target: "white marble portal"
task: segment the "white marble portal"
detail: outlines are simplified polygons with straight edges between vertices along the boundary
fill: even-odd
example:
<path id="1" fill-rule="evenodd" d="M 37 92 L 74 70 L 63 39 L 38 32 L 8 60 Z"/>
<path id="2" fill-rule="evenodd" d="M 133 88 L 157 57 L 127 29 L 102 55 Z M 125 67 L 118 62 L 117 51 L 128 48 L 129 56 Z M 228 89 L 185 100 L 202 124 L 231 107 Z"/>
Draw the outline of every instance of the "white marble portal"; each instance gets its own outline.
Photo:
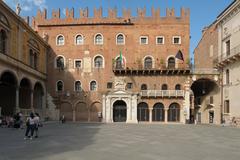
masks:
<path id="1" fill-rule="evenodd" d="M 103 111 L 102 116 L 103 114 L 103 122 L 109 123 L 113 123 L 113 105 L 116 101 L 121 100 L 125 102 L 127 106 L 127 118 L 126 123 L 138 123 L 137 118 L 137 94 L 130 92 L 120 90 L 118 91 L 111 92 L 106 95 L 103 95 L 103 100 L 102 98 L 103 104 Z"/>

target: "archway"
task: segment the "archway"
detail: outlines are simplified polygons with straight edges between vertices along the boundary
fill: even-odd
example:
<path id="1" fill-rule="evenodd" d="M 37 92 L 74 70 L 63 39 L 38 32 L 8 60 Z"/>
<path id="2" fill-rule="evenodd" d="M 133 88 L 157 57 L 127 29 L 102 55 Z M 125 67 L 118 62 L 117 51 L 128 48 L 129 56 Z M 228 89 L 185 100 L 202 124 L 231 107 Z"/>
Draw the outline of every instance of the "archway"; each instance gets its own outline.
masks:
<path id="1" fill-rule="evenodd" d="M 190 116 L 192 120 L 192 122 L 196 120 L 199 123 L 210 123 L 213 121 L 215 121 L 213 116 L 212 115 L 214 108 L 215 104 L 217 104 L 219 100 L 217 99 L 220 99 L 216 97 L 220 96 L 219 91 L 220 93 L 220 89 L 216 82 L 210 79 L 206 78 L 202 78 L 195 81 L 194 82 L 191 86 L 191 89 L 193 93 L 192 102 L 193 100 L 192 106 L 190 112 Z M 211 118 L 211 122 L 210 120 Z"/>
<path id="2" fill-rule="evenodd" d="M 30 81 L 26 78 L 23 78 L 20 83 L 19 96 L 19 107 L 23 109 L 30 109 L 31 107 L 31 91 L 32 93 Z"/>
<path id="3" fill-rule="evenodd" d="M 137 117 L 138 121 L 149 121 L 149 113 L 148 104 L 144 102 L 142 102 L 138 104 L 137 111 Z"/>
<path id="4" fill-rule="evenodd" d="M 43 99 L 44 93 L 42 85 L 40 83 L 36 83 L 34 87 L 33 98 L 33 105 L 34 109 L 41 110 L 43 107 Z M 36 110 L 35 111 L 36 113 Z"/>
<path id="5" fill-rule="evenodd" d="M 0 100 L 1 114 L 4 116 L 8 116 L 13 115 L 16 109 L 16 94 L 17 80 L 15 76 L 10 72 L 4 72 L 0 78 Z"/>
<path id="6" fill-rule="evenodd" d="M 152 116 L 152 121 L 164 121 L 164 116 L 165 118 L 164 111 L 164 105 L 161 103 L 156 103 L 153 107 L 152 114 L 153 118 Z"/>
<path id="7" fill-rule="evenodd" d="M 89 119 L 89 114 L 87 106 L 85 102 L 80 102 L 78 103 L 77 103 L 75 107 L 76 109 L 76 121 L 80 121 L 87 122 Z"/>
<path id="8" fill-rule="evenodd" d="M 100 102 L 93 102 L 91 106 L 90 107 L 89 112 L 90 110 L 90 121 L 94 121 L 95 122 L 99 121 L 98 116 L 98 112 L 101 112 L 101 107 L 102 109 L 101 104 Z"/>
<path id="9" fill-rule="evenodd" d="M 180 105 L 177 103 L 173 103 L 169 106 L 168 113 L 168 121 L 171 122 L 179 122 L 180 120 Z"/>
<path id="10" fill-rule="evenodd" d="M 61 104 L 60 111 L 60 116 L 61 118 L 63 114 L 65 118 L 67 121 L 72 121 L 73 119 L 73 112 L 71 104 L 66 102 L 64 102 Z"/>
<path id="11" fill-rule="evenodd" d="M 127 106 L 125 102 L 121 100 L 116 101 L 113 105 L 113 121 L 116 122 L 126 122 L 127 116 Z"/>

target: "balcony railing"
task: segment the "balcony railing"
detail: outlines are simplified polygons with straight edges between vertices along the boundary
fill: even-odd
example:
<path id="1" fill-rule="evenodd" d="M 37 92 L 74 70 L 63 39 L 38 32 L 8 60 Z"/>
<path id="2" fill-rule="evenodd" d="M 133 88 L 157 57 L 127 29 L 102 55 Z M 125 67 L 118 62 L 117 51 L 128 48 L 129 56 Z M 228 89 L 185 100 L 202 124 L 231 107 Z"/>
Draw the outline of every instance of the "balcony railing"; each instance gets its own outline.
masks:
<path id="1" fill-rule="evenodd" d="M 142 90 L 140 93 L 141 96 L 144 97 L 184 97 L 184 90 Z"/>
<path id="2" fill-rule="evenodd" d="M 237 46 L 231 49 L 224 53 L 223 53 L 215 58 L 214 61 L 215 62 L 216 62 L 220 63 L 225 61 L 229 59 L 234 57 L 235 56 L 239 56 L 240 58 L 240 45 Z"/>
<path id="3" fill-rule="evenodd" d="M 141 63 L 129 63 L 120 65 L 115 63 L 113 63 L 112 68 L 114 73 L 117 74 L 155 74 L 186 74 L 190 73 L 190 66 L 185 63 L 178 63 L 171 65 L 171 66 L 165 63 L 159 63 L 152 65 L 145 65 L 145 66 Z"/>

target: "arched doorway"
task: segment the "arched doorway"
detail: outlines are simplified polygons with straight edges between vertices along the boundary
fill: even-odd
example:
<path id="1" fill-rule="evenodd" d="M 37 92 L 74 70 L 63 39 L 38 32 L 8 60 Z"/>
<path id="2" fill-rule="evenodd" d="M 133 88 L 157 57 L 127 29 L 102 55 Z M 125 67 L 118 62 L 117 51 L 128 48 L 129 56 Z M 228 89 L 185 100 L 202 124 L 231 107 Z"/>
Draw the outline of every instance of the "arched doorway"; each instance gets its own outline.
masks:
<path id="1" fill-rule="evenodd" d="M 42 85 L 40 83 L 36 83 L 34 87 L 33 98 L 33 105 L 34 109 L 40 110 L 42 110 L 43 106 L 43 99 L 44 93 Z M 37 112 L 36 110 L 34 111 Z"/>
<path id="2" fill-rule="evenodd" d="M 156 103 L 153 108 L 152 113 L 152 117 L 153 115 L 152 120 L 153 121 L 164 121 L 164 116 L 165 118 L 164 111 L 164 105 L 161 103 Z"/>
<path id="3" fill-rule="evenodd" d="M 168 121 L 171 122 L 179 122 L 180 120 L 180 105 L 177 103 L 173 103 L 169 106 L 168 113 Z"/>
<path id="4" fill-rule="evenodd" d="M 85 102 L 79 102 L 78 104 L 77 102 L 75 109 L 76 107 L 76 121 L 80 121 L 87 122 L 89 119 L 89 114 L 87 106 Z"/>
<path id="5" fill-rule="evenodd" d="M 137 117 L 138 121 L 149 121 L 149 113 L 148 104 L 144 102 L 142 102 L 138 104 L 137 111 Z"/>
<path id="6" fill-rule="evenodd" d="M 113 121 L 116 122 L 126 122 L 127 116 L 127 106 L 125 102 L 121 100 L 116 101 L 113 105 Z"/>
<path id="7" fill-rule="evenodd" d="M 90 113 L 90 121 L 94 121 L 95 122 L 99 121 L 98 116 L 98 112 L 101 112 L 101 103 L 99 102 L 93 102 L 91 106 L 90 107 L 90 111 L 89 109 Z"/>
<path id="8" fill-rule="evenodd" d="M 30 81 L 27 78 L 23 78 L 20 83 L 19 96 L 19 104 L 20 108 L 25 109 L 30 109 L 31 107 L 31 91 L 32 93 Z"/>
<path id="9" fill-rule="evenodd" d="M 71 104 L 66 102 L 64 102 L 61 104 L 60 111 L 60 116 L 61 118 L 63 114 L 65 118 L 67 121 L 72 121 L 73 119 L 73 112 Z"/>
<path id="10" fill-rule="evenodd" d="M 16 109 L 16 94 L 17 80 L 14 75 L 10 72 L 4 72 L 0 78 L 0 100 L 1 114 L 4 116 L 8 116 L 13 115 Z"/>

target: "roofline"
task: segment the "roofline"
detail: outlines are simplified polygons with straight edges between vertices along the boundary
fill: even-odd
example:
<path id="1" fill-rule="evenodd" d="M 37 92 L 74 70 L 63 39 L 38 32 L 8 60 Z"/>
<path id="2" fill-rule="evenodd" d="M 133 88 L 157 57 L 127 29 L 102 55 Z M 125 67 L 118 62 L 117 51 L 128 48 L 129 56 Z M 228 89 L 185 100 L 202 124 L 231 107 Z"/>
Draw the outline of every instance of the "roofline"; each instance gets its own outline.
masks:
<path id="1" fill-rule="evenodd" d="M 239 0 L 235 0 L 229 4 L 217 17 L 218 20 L 229 8 L 231 8 L 234 3 L 238 1 Z"/>

